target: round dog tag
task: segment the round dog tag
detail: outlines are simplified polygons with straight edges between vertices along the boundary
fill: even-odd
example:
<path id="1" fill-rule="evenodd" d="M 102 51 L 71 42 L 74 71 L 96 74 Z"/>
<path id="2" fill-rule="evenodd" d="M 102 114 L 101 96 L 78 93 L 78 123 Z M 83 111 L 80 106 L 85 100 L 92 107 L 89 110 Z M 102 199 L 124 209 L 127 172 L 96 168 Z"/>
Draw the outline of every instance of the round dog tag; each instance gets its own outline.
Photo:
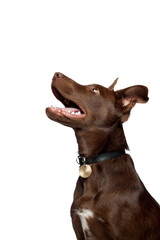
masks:
<path id="1" fill-rule="evenodd" d="M 79 168 L 79 175 L 83 178 L 88 178 L 92 173 L 92 168 L 88 165 L 85 164 L 83 165 Z"/>

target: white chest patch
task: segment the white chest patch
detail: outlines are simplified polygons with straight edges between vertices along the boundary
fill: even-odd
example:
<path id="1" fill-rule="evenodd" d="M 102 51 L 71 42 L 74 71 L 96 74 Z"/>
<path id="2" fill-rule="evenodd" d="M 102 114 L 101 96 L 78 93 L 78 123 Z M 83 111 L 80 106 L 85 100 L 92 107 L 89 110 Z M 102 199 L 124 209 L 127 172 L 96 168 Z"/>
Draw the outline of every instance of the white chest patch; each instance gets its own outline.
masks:
<path id="1" fill-rule="evenodd" d="M 88 235 L 88 237 L 91 237 L 91 235 L 88 224 L 87 220 L 89 220 L 89 218 L 93 218 L 94 216 L 93 212 L 91 210 L 87 209 L 78 209 L 80 210 L 76 210 L 76 212 L 80 219 L 83 231 L 85 238 L 86 240 Z"/>

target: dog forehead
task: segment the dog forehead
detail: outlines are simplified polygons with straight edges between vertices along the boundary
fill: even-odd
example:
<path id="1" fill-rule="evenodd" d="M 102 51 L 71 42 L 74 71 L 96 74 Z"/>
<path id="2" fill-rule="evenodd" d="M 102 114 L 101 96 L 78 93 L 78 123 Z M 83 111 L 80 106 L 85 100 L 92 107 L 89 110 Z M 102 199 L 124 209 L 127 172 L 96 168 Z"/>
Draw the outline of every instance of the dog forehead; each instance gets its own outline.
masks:
<path id="1" fill-rule="evenodd" d="M 97 113 L 99 109 L 100 110 L 104 109 L 105 112 L 108 108 L 115 106 L 116 99 L 116 95 L 114 91 L 111 91 L 107 88 L 101 85 L 97 84 L 93 84 L 91 85 L 87 85 L 87 87 L 91 90 L 95 88 L 96 88 L 97 91 L 98 89 L 98 93 L 93 91 L 91 95 L 90 93 L 86 99 L 86 108 L 88 104 L 89 108 L 92 105 L 96 107 L 97 107 Z"/>
<path id="2" fill-rule="evenodd" d="M 108 99 L 113 100 L 115 99 L 115 92 L 113 91 L 111 91 L 107 88 L 101 85 L 97 85 L 99 89 L 101 96 L 103 96 L 105 99 L 110 100 Z"/>

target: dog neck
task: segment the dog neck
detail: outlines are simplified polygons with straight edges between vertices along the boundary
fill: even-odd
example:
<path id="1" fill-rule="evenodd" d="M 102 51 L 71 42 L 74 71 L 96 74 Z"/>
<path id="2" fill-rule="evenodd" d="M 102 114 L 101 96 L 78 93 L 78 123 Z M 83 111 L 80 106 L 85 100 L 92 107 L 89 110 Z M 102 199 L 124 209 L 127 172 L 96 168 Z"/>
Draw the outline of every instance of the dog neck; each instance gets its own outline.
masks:
<path id="1" fill-rule="evenodd" d="M 75 129 L 75 134 L 77 139 L 79 154 L 82 156 L 89 157 L 93 157 L 97 155 L 98 154 L 105 152 L 110 152 L 117 151 L 124 152 L 128 147 L 124 133 L 122 124 L 117 123 L 115 127 L 109 128 L 101 129 L 103 128 L 91 129 L 93 128 L 87 129 Z"/>

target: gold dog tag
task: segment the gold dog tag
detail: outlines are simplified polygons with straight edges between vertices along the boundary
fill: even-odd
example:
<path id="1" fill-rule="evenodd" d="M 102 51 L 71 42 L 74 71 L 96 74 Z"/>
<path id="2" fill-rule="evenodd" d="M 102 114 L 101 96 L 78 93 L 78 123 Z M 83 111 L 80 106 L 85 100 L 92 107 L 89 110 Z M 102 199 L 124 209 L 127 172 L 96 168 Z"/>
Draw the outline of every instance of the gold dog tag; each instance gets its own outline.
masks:
<path id="1" fill-rule="evenodd" d="M 83 165 L 79 168 L 79 175 L 83 178 L 88 178 L 92 173 L 92 168 L 88 165 L 85 164 Z"/>

